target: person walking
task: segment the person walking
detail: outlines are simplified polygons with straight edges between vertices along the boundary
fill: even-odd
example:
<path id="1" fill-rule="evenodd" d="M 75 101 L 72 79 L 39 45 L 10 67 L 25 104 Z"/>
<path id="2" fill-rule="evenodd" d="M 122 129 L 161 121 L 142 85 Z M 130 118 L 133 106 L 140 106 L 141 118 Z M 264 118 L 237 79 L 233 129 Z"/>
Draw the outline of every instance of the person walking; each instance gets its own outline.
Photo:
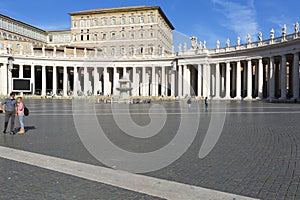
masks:
<path id="1" fill-rule="evenodd" d="M 191 102 L 192 104 L 191 97 L 188 97 L 187 103 L 188 107 L 189 110 L 191 107 Z"/>
<path id="2" fill-rule="evenodd" d="M 206 113 L 208 110 L 208 97 L 205 97 L 204 101 L 205 109 Z"/>
<path id="3" fill-rule="evenodd" d="M 16 112 L 17 101 L 15 99 L 15 95 L 14 93 L 10 93 L 10 97 L 9 98 L 5 98 L 1 103 L 1 105 L 4 115 L 5 113 L 5 117 L 4 128 L 3 133 L 6 134 L 6 132 L 8 125 L 10 119 L 10 134 L 14 135 L 15 134 L 14 127 Z"/>
<path id="4" fill-rule="evenodd" d="M 18 97 L 17 100 L 17 114 L 19 119 L 20 125 L 20 129 L 18 133 L 18 134 L 22 134 L 21 135 L 25 133 L 24 124 L 24 105 L 22 97 Z"/>

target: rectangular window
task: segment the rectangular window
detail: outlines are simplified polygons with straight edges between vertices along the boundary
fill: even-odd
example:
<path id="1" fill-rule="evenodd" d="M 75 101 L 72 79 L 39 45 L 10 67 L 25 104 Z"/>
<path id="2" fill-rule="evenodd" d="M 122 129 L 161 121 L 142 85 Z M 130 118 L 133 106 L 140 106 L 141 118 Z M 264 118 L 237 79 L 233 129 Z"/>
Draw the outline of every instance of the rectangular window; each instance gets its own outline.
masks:
<path id="1" fill-rule="evenodd" d="M 86 22 L 86 26 L 89 27 L 90 27 L 90 20 L 87 20 Z"/>
<path id="2" fill-rule="evenodd" d="M 90 36 L 90 35 L 87 35 L 87 39 L 89 42 Z"/>
<path id="3" fill-rule="evenodd" d="M 125 18 L 121 18 L 121 25 L 124 25 L 125 23 Z"/>
<path id="4" fill-rule="evenodd" d="M 94 35 L 94 41 L 97 41 L 98 39 L 98 34 L 96 32 Z"/>
<path id="5" fill-rule="evenodd" d="M 149 23 L 154 23 L 154 17 L 155 16 L 151 15 L 149 17 Z"/>
<path id="6" fill-rule="evenodd" d="M 144 17 L 142 15 L 139 19 L 140 24 L 141 23 L 144 23 Z"/>
<path id="7" fill-rule="evenodd" d="M 114 40 L 116 39 L 116 33 L 112 32 L 114 33 L 111 33 L 111 39 Z"/>
<path id="8" fill-rule="evenodd" d="M 81 41 L 85 40 L 84 39 L 84 36 L 82 34 L 81 36 Z"/>
<path id="9" fill-rule="evenodd" d="M 107 19 L 102 19 L 102 25 L 105 25 L 103 26 L 107 25 Z"/>
<path id="10" fill-rule="evenodd" d="M 133 24 L 134 22 L 134 17 L 131 17 L 130 19 L 130 23 Z"/>
<path id="11" fill-rule="evenodd" d="M 80 23 L 80 27 L 84 27 L 84 20 L 81 20 Z"/>
<path id="12" fill-rule="evenodd" d="M 116 25 L 116 19 L 112 18 L 114 19 L 111 19 L 111 25 Z"/>
<path id="13" fill-rule="evenodd" d="M 93 24 L 94 26 L 98 26 L 98 19 L 94 19 Z"/>
<path id="14" fill-rule="evenodd" d="M 121 54 L 124 55 L 125 55 L 125 47 L 121 47 Z"/>
<path id="15" fill-rule="evenodd" d="M 115 48 L 113 46 L 111 49 L 111 55 L 114 56 L 115 54 Z"/>
<path id="16" fill-rule="evenodd" d="M 102 40 L 106 40 L 106 36 L 107 37 L 105 32 L 104 34 L 103 32 L 102 39 Z"/>

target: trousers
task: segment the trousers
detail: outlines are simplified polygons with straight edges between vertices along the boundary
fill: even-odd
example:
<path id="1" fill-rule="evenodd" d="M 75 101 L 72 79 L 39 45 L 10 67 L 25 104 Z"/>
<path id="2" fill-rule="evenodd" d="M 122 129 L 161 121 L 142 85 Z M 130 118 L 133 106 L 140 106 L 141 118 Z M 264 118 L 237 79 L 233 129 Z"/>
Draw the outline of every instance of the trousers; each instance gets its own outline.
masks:
<path id="1" fill-rule="evenodd" d="M 8 124 L 10 119 L 10 131 L 14 131 L 15 115 L 16 115 L 15 111 L 6 111 L 5 114 L 5 120 L 4 129 L 7 130 Z"/>

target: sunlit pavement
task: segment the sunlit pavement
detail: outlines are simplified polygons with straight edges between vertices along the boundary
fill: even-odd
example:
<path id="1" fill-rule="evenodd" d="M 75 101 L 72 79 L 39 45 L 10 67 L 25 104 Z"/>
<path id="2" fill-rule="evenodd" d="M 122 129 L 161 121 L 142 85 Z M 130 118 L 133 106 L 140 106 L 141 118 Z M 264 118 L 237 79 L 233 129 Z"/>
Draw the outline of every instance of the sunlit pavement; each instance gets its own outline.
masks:
<path id="1" fill-rule="evenodd" d="M 152 177 L 249 197 L 263 199 L 300 199 L 300 191 L 298 187 L 300 179 L 299 152 L 297 145 L 300 141 L 299 131 L 300 104 L 270 104 L 262 102 L 232 102 L 227 104 L 226 108 L 218 107 L 219 102 L 213 102 L 216 107 L 211 106 L 208 112 L 204 112 L 202 103 L 197 110 L 195 101 L 190 110 L 186 108 L 179 109 L 178 104 L 170 102 L 161 103 L 169 114 L 165 125 L 162 131 L 150 140 L 143 141 L 126 135 L 117 127 L 111 114 L 111 104 L 96 104 L 95 109 L 100 125 L 111 141 L 122 148 L 133 152 L 150 152 L 160 148 L 173 138 L 178 128 L 179 115 L 200 115 L 200 121 L 197 135 L 193 143 L 182 157 L 170 165 L 160 170 L 143 174 Z M 22 163 L 0 158 L 1 180 L 0 199 L 153 199 L 160 198 L 113 186 Z M 25 122 L 27 131 L 24 136 L 0 135 L 0 146 L 11 148 L 103 167 L 106 167 L 95 159 L 83 146 L 76 131 L 73 118 L 71 101 L 63 100 L 29 100 L 25 103 L 31 112 Z M 212 115 L 221 113 L 226 111 L 226 119 L 221 136 L 212 151 L 205 158 L 199 159 L 198 154 Z M 151 123 L 147 111 L 154 104 L 141 104 L 139 105 L 129 105 L 133 120 L 141 126 Z M 1 128 L 4 120 L 3 114 L 0 118 Z M 92 135 L 98 130 L 86 130 Z M 88 114 L 83 109 L 82 114 Z"/>

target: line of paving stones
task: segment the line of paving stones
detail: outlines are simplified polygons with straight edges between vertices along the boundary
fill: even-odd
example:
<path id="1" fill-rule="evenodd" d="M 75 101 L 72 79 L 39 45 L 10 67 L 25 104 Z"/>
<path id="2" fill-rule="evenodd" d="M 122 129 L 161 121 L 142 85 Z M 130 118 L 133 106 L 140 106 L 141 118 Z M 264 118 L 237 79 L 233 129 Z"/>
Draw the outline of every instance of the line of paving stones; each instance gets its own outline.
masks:
<path id="1" fill-rule="evenodd" d="M 105 199 L 114 200 L 124 199 L 131 200 L 159 200 L 159 198 L 111 186 L 67 175 L 16 162 L 0 158 L 0 200 L 22 200 L 26 199 L 57 200 L 80 200 L 84 199 L 89 200 L 101 200 Z"/>

